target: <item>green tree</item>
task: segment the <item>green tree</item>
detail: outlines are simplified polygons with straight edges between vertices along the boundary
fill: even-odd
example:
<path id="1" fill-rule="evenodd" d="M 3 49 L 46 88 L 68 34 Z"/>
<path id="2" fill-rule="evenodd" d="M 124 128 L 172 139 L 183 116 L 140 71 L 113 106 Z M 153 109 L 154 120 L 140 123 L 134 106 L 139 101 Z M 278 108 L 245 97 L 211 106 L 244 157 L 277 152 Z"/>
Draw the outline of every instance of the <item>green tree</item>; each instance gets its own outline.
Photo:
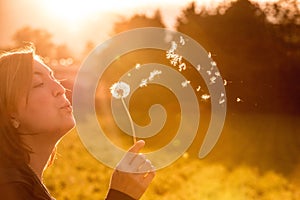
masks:
<path id="1" fill-rule="evenodd" d="M 183 11 L 183 15 L 178 19 L 177 30 L 186 34 L 192 37 L 216 56 L 214 57 L 224 78 L 231 80 L 232 84 L 228 87 L 229 107 L 235 109 L 249 110 L 261 109 L 266 112 L 294 112 L 298 110 L 296 101 L 299 96 L 295 98 L 295 94 L 290 90 L 299 91 L 299 87 L 294 84 L 295 72 L 300 71 L 296 66 L 299 61 L 299 52 L 299 42 L 292 42 L 284 37 L 291 35 L 296 35 L 299 25 L 295 24 L 293 20 L 283 18 L 282 21 L 290 23 L 284 23 L 274 24 L 267 20 L 266 14 L 258 5 L 254 4 L 247 0 L 240 0 L 236 2 L 222 14 L 210 15 L 206 12 L 196 13 L 194 4 L 192 4 Z M 242 107 L 235 104 L 235 98 L 239 96 L 246 99 L 249 104 L 244 103 Z M 288 29 L 287 24 L 292 27 Z M 283 107 L 284 103 L 288 105 Z M 256 107 L 257 103 L 260 106 Z M 292 30 L 292 33 L 288 32 Z"/>

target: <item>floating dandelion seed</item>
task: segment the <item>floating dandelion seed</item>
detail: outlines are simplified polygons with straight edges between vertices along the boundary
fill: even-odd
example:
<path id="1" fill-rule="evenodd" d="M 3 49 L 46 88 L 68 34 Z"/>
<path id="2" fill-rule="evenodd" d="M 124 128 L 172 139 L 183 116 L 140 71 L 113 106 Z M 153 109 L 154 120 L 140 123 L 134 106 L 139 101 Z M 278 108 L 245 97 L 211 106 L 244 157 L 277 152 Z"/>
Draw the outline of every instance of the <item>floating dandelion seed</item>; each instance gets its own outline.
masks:
<path id="1" fill-rule="evenodd" d="M 149 76 L 148 80 L 151 81 L 153 80 L 155 76 L 162 74 L 162 71 L 158 70 L 152 70 L 154 71 L 150 72 L 150 76 Z"/>
<path id="2" fill-rule="evenodd" d="M 236 102 L 243 102 L 243 100 L 237 97 L 236 100 Z"/>
<path id="3" fill-rule="evenodd" d="M 228 83 L 227 81 L 228 80 L 224 79 L 224 83 L 223 83 L 225 87 Z"/>
<path id="4" fill-rule="evenodd" d="M 216 79 L 215 75 L 214 77 L 213 75 L 210 79 L 210 84 L 214 84 Z"/>
<path id="5" fill-rule="evenodd" d="M 186 80 L 181 83 L 182 87 L 187 87 L 188 84 L 190 84 L 190 81 Z"/>
<path id="6" fill-rule="evenodd" d="M 201 65 L 199 63 L 196 68 L 197 68 L 198 71 L 202 70 L 201 69 Z"/>
<path id="7" fill-rule="evenodd" d="M 208 54 L 208 58 L 211 58 L 212 55 L 210 51 Z"/>
<path id="8" fill-rule="evenodd" d="M 174 51 L 172 51 L 168 50 L 166 53 L 166 58 L 169 59 L 173 58 L 174 56 Z"/>
<path id="9" fill-rule="evenodd" d="M 136 143 L 136 136 L 134 127 L 132 118 L 124 100 L 124 98 L 125 98 L 129 95 L 130 91 L 130 87 L 127 83 L 123 82 L 116 82 L 118 83 L 114 83 L 110 88 L 110 91 L 113 97 L 117 99 L 121 99 L 122 103 L 130 121 L 133 137 L 133 142 Z"/>
<path id="10" fill-rule="evenodd" d="M 225 101 L 225 99 L 220 99 L 219 102 L 219 104 L 223 104 Z"/>
<path id="11" fill-rule="evenodd" d="M 207 70 L 209 71 L 206 71 L 208 75 L 211 75 L 211 71 Z"/>
<path id="12" fill-rule="evenodd" d="M 215 72 L 215 75 L 219 77 L 220 76 L 220 72 Z"/>
<path id="13" fill-rule="evenodd" d="M 142 79 L 140 85 L 139 83 L 139 87 L 146 87 L 148 82 L 148 79 Z"/>
<path id="14" fill-rule="evenodd" d="M 186 64 L 185 63 L 181 63 L 179 66 L 179 71 L 186 70 Z"/>
<path id="15" fill-rule="evenodd" d="M 135 67 L 137 70 L 141 68 L 141 66 L 138 62 Z"/>
<path id="16" fill-rule="evenodd" d="M 201 89 L 201 86 L 199 85 L 196 90 L 198 93 Z"/>
<path id="17" fill-rule="evenodd" d="M 225 101 L 225 94 L 224 93 L 220 93 L 222 94 L 219 96 L 221 96 L 219 100 L 219 104 L 223 104 Z"/>
<path id="18" fill-rule="evenodd" d="M 200 97 L 204 100 L 208 100 L 210 97 L 210 95 L 206 94 L 204 94 Z"/>
<path id="19" fill-rule="evenodd" d="M 174 41 L 171 42 L 171 47 L 169 51 L 174 52 L 177 48 L 177 43 Z"/>
<path id="20" fill-rule="evenodd" d="M 185 41 L 183 37 L 181 35 L 180 38 L 180 43 L 181 45 L 185 45 Z"/>
<path id="21" fill-rule="evenodd" d="M 211 65 L 214 67 L 218 66 L 217 65 L 215 61 L 211 61 Z"/>
<path id="22" fill-rule="evenodd" d="M 178 63 L 181 63 L 182 58 L 183 57 L 177 54 L 173 54 L 170 58 L 170 62 L 173 66 L 177 66 Z"/>
<path id="23" fill-rule="evenodd" d="M 131 75 L 131 73 L 128 73 L 127 76 L 130 77 Z"/>

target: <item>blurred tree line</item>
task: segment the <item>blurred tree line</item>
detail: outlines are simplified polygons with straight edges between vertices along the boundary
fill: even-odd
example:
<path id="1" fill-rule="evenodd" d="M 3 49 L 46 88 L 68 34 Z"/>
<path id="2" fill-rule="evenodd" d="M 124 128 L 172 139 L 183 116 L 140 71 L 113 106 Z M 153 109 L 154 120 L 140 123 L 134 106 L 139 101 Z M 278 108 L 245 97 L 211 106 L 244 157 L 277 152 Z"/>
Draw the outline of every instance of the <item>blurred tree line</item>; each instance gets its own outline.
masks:
<path id="1" fill-rule="evenodd" d="M 229 83 L 226 87 L 229 108 L 237 111 L 258 112 L 269 112 L 296 114 L 300 114 L 300 108 L 298 104 L 300 101 L 300 86 L 298 79 L 300 68 L 300 8 L 298 0 L 281 0 L 274 4 L 269 3 L 263 8 L 247 0 L 238 0 L 231 5 L 228 9 L 221 4 L 213 14 L 204 8 L 199 10 L 193 2 L 183 10 L 181 16 L 177 18 L 176 30 L 185 34 L 191 37 L 202 45 L 208 52 L 212 52 L 212 57 L 217 63 L 222 76 Z M 16 32 L 13 37 L 16 46 L 21 46 L 24 41 L 29 41 L 34 43 L 37 49 L 37 53 L 42 56 L 58 60 L 72 57 L 72 53 L 66 44 L 57 45 L 53 43 L 52 36 L 47 30 L 24 27 Z M 129 19 L 125 19 L 115 23 L 113 30 L 113 34 L 119 33 L 123 31 L 141 27 L 165 27 L 159 9 L 151 18 L 144 15 L 135 15 Z M 87 41 L 85 51 L 86 55 L 94 46 L 93 41 Z M 241 103 L 236 102 L 237 98 L 241 100 Z"/>
<path id="2" fill-rule="evenodd" d="M 192 3 L 183 10 L 181 16 L 177 18 L 176 30 L 185 34 L 191 37 L 202 45 L 208 52 L 212 52 L 212 57 L 217 63 L 222 76 L 228 82 L 227 89 L 228 106 L 231 111 L 280 113 L 295 114 L 300 114 L 300 109 L 299 105 L 300 99 L 300 86 L 298 79 L 300 68 L 300 8 L 298 0 L 281 0 L 274 4 L 269 3 L 263 8 L 247 0 L 239 0 L 232 4 L 229 8 L 224 11 L 224 5 L 221 4 L 213 14 L 203 8 L 199 13 L 194 2 Z M 143 15 L 137 15 L 128 20 L 121 21 L 115 24 L 114 29 L 114 33 L 118 33 L 130 29 L 149 26 L 156 27 L 164 27 L 160 13 L 158 10 L 152 18 L 148 18 Z"/>

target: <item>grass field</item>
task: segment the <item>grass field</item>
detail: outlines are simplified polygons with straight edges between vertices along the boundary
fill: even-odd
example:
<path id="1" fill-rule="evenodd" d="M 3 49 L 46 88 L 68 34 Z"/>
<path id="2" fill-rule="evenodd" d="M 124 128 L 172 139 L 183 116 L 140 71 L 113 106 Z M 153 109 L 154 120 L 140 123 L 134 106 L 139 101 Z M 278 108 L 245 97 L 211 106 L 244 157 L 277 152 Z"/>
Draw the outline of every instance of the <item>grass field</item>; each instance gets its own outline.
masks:
<path id="1" fill-rule="evenodd" d="M 142 198 L 144 200 L 225 200 L 295 200 L 300 199 L 300 131 L 299 124 L 299 116 L 259 115 L 244 116 L 229 114 L 222 135 L 215 149 L 203 160 L 197 159 L 196 151 L 192 148 L 181 158 L 167 168 L 158 171 L 153 183 Z M 83 146 L 75 130 L 65 136 L 59 145 L 57 159 L 53 165 L 48 168 L 44 176 L 44 181 L 51 193 L 57 200 L 72 199 L 103 199 L 107 191 L 109 180 L 112 170 L 102 164 L 91 156 Z"/>

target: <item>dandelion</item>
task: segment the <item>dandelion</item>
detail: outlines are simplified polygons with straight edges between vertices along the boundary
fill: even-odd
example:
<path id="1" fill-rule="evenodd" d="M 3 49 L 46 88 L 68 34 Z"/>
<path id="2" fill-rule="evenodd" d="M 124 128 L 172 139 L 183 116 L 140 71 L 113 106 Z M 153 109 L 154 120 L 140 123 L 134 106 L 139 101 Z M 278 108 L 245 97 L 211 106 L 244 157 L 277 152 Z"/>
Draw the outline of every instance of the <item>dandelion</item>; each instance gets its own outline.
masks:
<path id="1" fill-rule="evenodd" d="M 123 82 L 116 82 L 118 83 L 114 83 L 110 88 L 111 93 L 113 97 L 117 99 L 121 99 L 122 103 L 130 121 L 133 137 L 133 142 L 136 143 L 136 136 L 134 127 L 132 118 L 124 100 L 124 98 L 125 98 L 129 95 L 130 91 L 130 87 L 127 83 Z"/>
<path id="2" fill-rule="evenodd" d="M 190 84 L 190 81 L 186 80 L 181 83 L 182 87 L 187 87 L 188 84 Z"/>
<path id="3" fill-rule="evenodd" d="M 119 99 L 121 98 L 125 98 L 129 95 L 130 91 L 130 87 L 127 83 L 123 82 L 116 82 L 118 83 L 114 83 L 110 88 L 111 93 L 114 98 Z"/>

